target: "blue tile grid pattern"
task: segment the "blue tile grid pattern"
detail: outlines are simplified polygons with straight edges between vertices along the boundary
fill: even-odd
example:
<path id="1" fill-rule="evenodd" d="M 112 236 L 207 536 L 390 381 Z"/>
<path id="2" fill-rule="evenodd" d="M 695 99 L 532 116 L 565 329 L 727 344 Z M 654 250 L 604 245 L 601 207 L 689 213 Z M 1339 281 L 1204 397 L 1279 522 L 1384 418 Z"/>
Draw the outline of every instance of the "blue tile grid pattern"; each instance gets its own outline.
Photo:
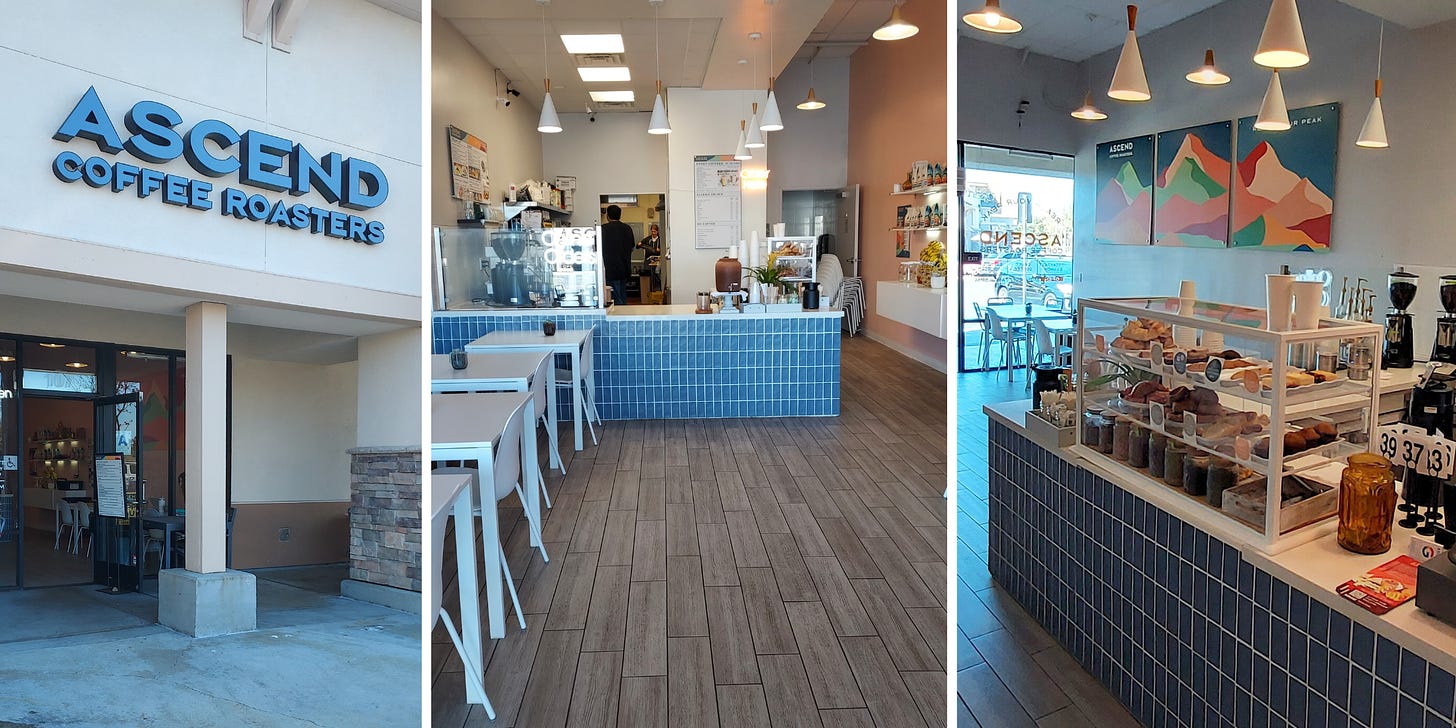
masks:
<path id="1" fill-rule="evenodd" d="M 1118 696 L 1143 725 L 1230 728 L 1286 726 L 1301 728 L 1452 728 L 1456 723 L 1456 696 L 1452 675 L 1244 560 L 1237 549 L 1037 445 L 993 418 L 989 428 L 989 567 L 993 577 L 1089 671 Z"/>
<path id="2" fill-rule="evenodd" d="M 598 326 L 594 340 L 595 398 L 599 413 L 606 420 L 708 418 L 835 416 L 839 414 L 840 380 L 840 319 L 832 317 L 795 317 L 758 319 L 621 317 L 583 315 L 551 316 L 562 330 Z M 433 352 L 445 354 L 495 330 L 534 330 L 550 314 L 518 314 L 436 317 L 433 323 Z M 557 365 L 566 368 L 564 358 Z"/>

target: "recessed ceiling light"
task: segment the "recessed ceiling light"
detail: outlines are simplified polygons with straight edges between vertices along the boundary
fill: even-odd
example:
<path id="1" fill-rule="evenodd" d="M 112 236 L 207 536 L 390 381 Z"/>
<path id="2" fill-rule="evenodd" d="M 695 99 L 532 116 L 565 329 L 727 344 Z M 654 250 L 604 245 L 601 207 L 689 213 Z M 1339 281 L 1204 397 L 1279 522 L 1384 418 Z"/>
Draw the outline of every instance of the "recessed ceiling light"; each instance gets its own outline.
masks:
<path id="1" fill-rule="evenodd" d="M 617 91 L 591 91 L 590 96 L 594 102 L 603 103 L 631 103 L 635 102 L 635 93 L 631 90 L 619 90 Z"/>
<path id="2" fill-rule="evenodd" d="M 89 365 L 83 362 L 69 362 L 65 364 L 66 367 L 74 369 L 80 369 L 87 368 Z"/>
<path id="3" fill-rule="evenodd" d="M 0 355 L 0 362 L 12 362 L 16 361 L 15 357 L 7 355 Z"/>
<path id="4" fill-rule="evenodd" d="M 623 41 L 620 34 L 603 34 L 569 35 L 564 34 L 560 36 L 563 43 L 569 53 L 574 54 L 624 53 Z"/>
<path id="5" fill-rule="evenodd" d="M 629 67 L 621 66 L 619 67 L 578 67 L 577 71 L 582 81 L 587 83 L 606 82 L 626 82 L 631 80 Z"/>
<path id="6" fill-rule="evenodd" d="M 40 343 L 41 347 L 56 349 L 63 348 L 66 346 L 64 344 L 48 343 Z"/>

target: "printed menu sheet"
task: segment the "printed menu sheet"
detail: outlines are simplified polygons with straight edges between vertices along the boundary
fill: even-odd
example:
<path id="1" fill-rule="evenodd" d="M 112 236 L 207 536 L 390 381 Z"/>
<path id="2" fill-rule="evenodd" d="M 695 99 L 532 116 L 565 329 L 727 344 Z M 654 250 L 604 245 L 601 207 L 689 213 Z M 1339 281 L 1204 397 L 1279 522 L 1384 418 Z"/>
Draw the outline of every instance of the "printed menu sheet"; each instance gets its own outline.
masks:
<path id="1" fill-rule="evenodd" d="M 452 198 L 480 202 L 489 202 L 490 188 L 488 173 L 487 146 L 484 141 L 458 128 L 451 126 L 447 128 L 452 185 Z"/>
<path id="2" fill-rule="evenodd" d="M 124 465 L 120 456 L 109 456 L 96 459 L 97 505 L 97 514 L 106 517 L 123 518 L 127 517 L 125 502 Z"/>
<path id="3" fill-rule="evenodd" d="M 696 227 L 695 232 L 695 249 L 725 248 L 737 244 L 742 238 L 741 162 L 734 160 L 728 155 L 695 156 L 694 177 Z"/>
<path id="4" fill-rule="evenodd" d="M 1340 585 L 1336 590 L 1339 595 L 1378 615 L 1383 615 L 1414 597 L 1416 593 L 1417 574 L 1420 564 L 1409 556 L 1402 555 L 1373 569 L 1364 575 Z"/>

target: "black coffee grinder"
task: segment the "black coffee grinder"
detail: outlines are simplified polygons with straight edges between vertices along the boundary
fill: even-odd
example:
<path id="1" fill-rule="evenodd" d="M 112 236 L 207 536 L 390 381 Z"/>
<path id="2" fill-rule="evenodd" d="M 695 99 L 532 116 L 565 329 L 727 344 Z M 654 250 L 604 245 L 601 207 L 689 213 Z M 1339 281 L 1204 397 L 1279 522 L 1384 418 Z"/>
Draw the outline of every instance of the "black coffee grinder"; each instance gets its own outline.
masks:
<path id="1" fill-rule="evenodd" d="M 1392 306 L 1395 310 L 1387 313 L 1382 368 L 1411 368 L 1414 362 L 1413 349 L 1413 317 L 1407 311 L 1416 296 L 1418 276 L 1398 267 L 1389 277 L 1389 295 Z"/>
<path id="2" fill-rule="evenodd" d="M 1440 301 L 1445 313 L 1436 322 L 1436 335 L 1430 361 L 1446 363 L 1456 363 L 1456 275 L 1444 275 L 1440 277 L 1439 292 Z"/>

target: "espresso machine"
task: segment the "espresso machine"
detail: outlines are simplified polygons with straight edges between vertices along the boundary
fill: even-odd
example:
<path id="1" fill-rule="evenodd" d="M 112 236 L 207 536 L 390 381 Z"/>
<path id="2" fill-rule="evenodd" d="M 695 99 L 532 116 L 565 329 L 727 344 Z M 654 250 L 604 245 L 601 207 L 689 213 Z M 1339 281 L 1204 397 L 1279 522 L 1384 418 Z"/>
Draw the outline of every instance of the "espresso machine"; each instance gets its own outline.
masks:
<path id="1" fill-rule="evenodd" d="M 1435 341 L 1430 359 L 1432 362 L 1456 363 L 1456 275 L 1442 275 L 1439 280 L 1439 298 L 1445 314 L 1437 319 Z"/>
<path id="2" fill-rule="evenodd" d="M 1413 334 L 1413 316 L 1407 312 L 1416 295 L 1418 276 L 1399 267 L 1389 277 L 1389 295 L 1393 310 L 1387 314 L 1382 368 L 1411 368 L 1414 363 Z"/>

